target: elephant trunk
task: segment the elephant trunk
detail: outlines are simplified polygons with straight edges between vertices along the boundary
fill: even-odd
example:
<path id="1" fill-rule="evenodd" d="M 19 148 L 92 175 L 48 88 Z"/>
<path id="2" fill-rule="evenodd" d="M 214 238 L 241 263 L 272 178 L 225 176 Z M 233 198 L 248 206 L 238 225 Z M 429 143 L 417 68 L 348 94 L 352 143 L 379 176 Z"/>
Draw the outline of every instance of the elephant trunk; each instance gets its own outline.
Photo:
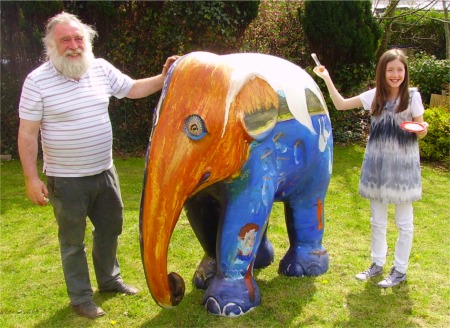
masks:
<path id="1" fill-rule="evenodd" d="M 167 258 L 169 242 L 180 212 L 172 208 L 161 208 L 161 200 L 156 199 L 161 195 L 154 195 L 159 193 L 159 190 L 148 186 L 148 180 L 143 192 L 143 197 L 141 207 L 141 254 L 146 278 L 148 286 L 153 298 L 161 307 L 168 308 L 178 305 L 184 296 L 185 286 L 183 279 L 178 274 L 173 272 L 167 275 Z M 171 201 L 166 199 L 166 205 L 170 206 Z"/>
<path id="2" fill-rule="evenodd" d="M 170 239 L 181 212 L 186 201 L 199 185 L 209 177 L 209 169 L 199 174 L 200 180 L 194 181 L 186 172 L 192 172 L 190 167 L 179 163 L 175 165 L 167 159 L 152 155 L 151 150 L 147 161 L 153 165 L 147 165 L 141 203 L 140 223 L 141 241 L 141 252 L 144 269 L 148 286 L 154 300 L 163 308 L 170 308 L 179 304 L 184 296 L 185 285 L 181 276 L 173 272 L 168 274 L 167 269 L 168 250 Z M 161 147 L 151 147 L 161 153 Z"/>

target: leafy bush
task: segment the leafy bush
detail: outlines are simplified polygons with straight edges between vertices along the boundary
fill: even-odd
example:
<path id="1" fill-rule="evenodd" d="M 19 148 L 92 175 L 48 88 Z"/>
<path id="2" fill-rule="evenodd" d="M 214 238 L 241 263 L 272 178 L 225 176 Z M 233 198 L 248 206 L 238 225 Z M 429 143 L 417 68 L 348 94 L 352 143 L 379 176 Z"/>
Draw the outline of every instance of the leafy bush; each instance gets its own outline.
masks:
<path id="1" fill-rule="evenodd" d="M 224 53 L 237 52 L 238 41 L 245 28 L 256 15 L 258 11 L 259 1 L 243 2 L 203 1 L 193 1 L 183 2 L 177 1 L 149 2 L 138 1 L 134 2 L 125 2 L 123 6 L 130 7 L 130 11 L 122 11 L 120 19 L 121 33 L 110 34 L 107 49 L 109 50 L 107 58 L 116 66 L 134 78 L 149 76 L 159 73 L 166 58 L 171 55 L 177 54 L 182 55 L 192 51 L 208 51 L 220 54 Z M 144 150 L 148 142 L 152 120 L 152 110 L 156 105 L 159 97 L 158 93 L 144 99 L 128 101 L 129 100 L 111 101 L 110 113 L 114 131 L 114 150 L 134 153 Z"/>
<path id="2" fill-rule="evenodd" d="M 19 122 L 18 111 L 18 106 L 21 90 L 21 84 L 23 82 L 20 77 L 6 69 L 5 65 L 1 64 L 1 69 L 2 71 L 0 92 L 1 100 L 1 138 L 0 136 L 1 153 L 15 155 L 17 152 L 17 138 Z"/>
<path id="3" fill-rule="evenodd" d="M 409 60 L 409 64 L 411 85 L 418 87 L 421 93 L 423 102 L 429 104 L 432 93 L 441 94 L 442 90 L 446 90 L 449 86 L 450 66 L 450 60 L 437 60 L 435 56 L 422 53 L 420 53 Z"/>
<path id="4" fill-rule="evenodd" d="M 381 31 L 371 11 L 371 1 L 342 2 L 320 1 L 305 1 L 304 7 L 298 10 L 299 19 L 303 27 L 311 51 L 317 53 L 322 64 L 327 67 L 336 87 L 343 96 L 347 98 L 357 95 L 367 90 L 369 82 L 373 80 L 375 69 L 375 55 Z M 328 94 L 325 94 L 333 126 L 334 140 L 339 143 L 359 142 L 365 139 L 367 135 L 370 118 L 365 111 L 339 111 L 335 109 Z M 327 90 L 323 80 L 316 78 L 315 80 L 323 91 Z M 310 74 L 315 77 L 314 73 Z"/>
<path id="5" fill-rule="evenodd" d="M 307 44 L 301 25 L 298 20 L 297 9 L 302 4 L 297 2 L 287 1 L 262 1 L 259 7 L 259 11 L 257 17 L 253 20 L 245 31 L 239 48 L 239 52 L 254 52 L 268 54 L 284 58 L 300 66 L 304 67 L 312 62 L 309 52 L 306 48 Z"/>
<path id="6" fill-rule="evenodd" d="M 236 52 L 241 35 L 250 22 L 255 18 L 258 12 L 260 1 L 186 1 L 165 1 L 159 14 L 156 18 L 159 22 L 160 26 L 156 31 L 155 35 L 158 39 L 160 48 L 165 50 L 168 45 L 169 49 L 177 48 L 178 52 L 182 53 L 186 53 L 194 51 L 208 51 L 220 54 L 232 52 Z M 153 20 L 149 20 L 149 24 L 153 24 Z"/>
<path id="7" fill-rule="evenodd" d="M 450 143 L 450 109 L 442 107 L 438 107 L 436 108 L 431 108 L 426 110 L 424 114 L 424 119 L 429 125 L 427 136 L 419 141 L 421 158 L 428 160 L 443 162 L 448 166 L 450 163 L 450 155 L 449 151 Z"/>
<path id="8" fill-rule="evenodd" d="M 316 82 L 323 92 L 329 111 L 333 129 L 333 137 L 334 141 L 341 144 L 358 143 L 367 139 L 370 127 L 370 116 L 367 110 L 362 110 L 340 111 L 335 109 L 324 82 L 321 78 L 316 77 L 311 68 L 306 68 L 307 72 L 314 77 Z M 335 85 L 338 90 L 346 89 L 342 94 L 345 98 L 356 96 L 369 89 L 374 87 L 373 80 L 375 69 L 374 65 L 365 67 L 356 65 L 348 65 L 336 70 L 336 72 L 330 72 L 334 81 L 334 76 L 339 76 L 341 83 L 336 82 Z M 355 81 L 351 79 L 354 73 L 365 77 L 361 80 Z M 342 88 L 345 84 L 348 88 Z M 367 81 L 362 83 L 360 81 Z"/>
<path id="9" fill-rule="evenodd" d="M 359 143 L 367 139 L 370 127 L 370 117 L 369 113 L 365 110 L 339 111 L 334 109 L 330 111 L 330 115 L 332 123 L 333 131 L 333 139 L 336 143 L 343 144 Z"/>
<path id="10" fill-rule="evenodd" d="M 379 39 L 381 35 L 381 31 L 371 11 L 371 1 L 305 1 L 304 10 L 299 9 L 299 17 L 304 29 L 311 51 L 316 52 L 330 71 L 336 73 L 334 80 L 337 85 L 341 84 L 340 91 L 345 94 L 354 85 L 362 81 L 366 81 L 366 67 L 371 66 L 374 61 Z M 346 72 L 350 73 L 351 77 L 345 76 Z M 338 69 L 343 70 L 337 74 Z"/>
<path id="11" fill-rule="evenodd" d="M 299 9 L 298 14 L 306 35 L 311 51 L 317 52 L 321 61 L 328 69 L 336 87 L 343 96 L 347 98 L 357 95 L 367 90 L 374 76 L 375 70 L 375 55 L 381 31 L 371 11 L 371 1 L 342 2 L 320 1 L 305 1 L 304 9 Z M 370 119 L 368 113 L 362 110 L 354 111 L 339 111 L 335 109 L 329 96 L 325 96 L 328 105 L 333 126 L 334 140 L 339 143 L 346 143 L 359 142 L 367 138 Z M 327 89 L 321 79 L 315 79 L 323 91 Z"/>

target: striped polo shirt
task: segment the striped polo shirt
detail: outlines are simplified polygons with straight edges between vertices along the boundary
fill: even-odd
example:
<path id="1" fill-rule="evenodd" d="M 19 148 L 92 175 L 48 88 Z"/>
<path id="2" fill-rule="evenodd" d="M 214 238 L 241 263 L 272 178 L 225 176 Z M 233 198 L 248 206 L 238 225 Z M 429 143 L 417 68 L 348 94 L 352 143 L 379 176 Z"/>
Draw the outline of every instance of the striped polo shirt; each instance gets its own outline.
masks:
<path id="1" fill-rule="evenodd" d="M 78 177 L 94 175 L 112 168 L 112 129 L 108 109 L 110 97 L 122 98 L 126 96 L 134 84 L 134 80 L 121 72 L 103 59 L 94 59 L 87 73 L 78 81 L 62 76 L 50 61 L 43 64 L 28 75 L 23 86 L 19 107 L 19 118 L 33 121 L 40 121 L 41 137 L 44 160 L 44 171 L 48 176 L 65 177 Z"/>

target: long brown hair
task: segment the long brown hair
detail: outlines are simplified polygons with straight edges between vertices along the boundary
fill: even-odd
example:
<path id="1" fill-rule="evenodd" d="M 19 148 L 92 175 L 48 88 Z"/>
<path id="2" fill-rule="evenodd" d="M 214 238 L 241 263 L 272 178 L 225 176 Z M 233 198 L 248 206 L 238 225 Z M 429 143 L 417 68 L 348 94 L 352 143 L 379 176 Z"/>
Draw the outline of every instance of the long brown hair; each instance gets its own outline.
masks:
<path id="1" fill-rule="evenodd" d="M 376 71 L 376 93 L 371 108 L 371 114 L 375 116 L 380 115 L 386 104 L 389 94 L 389 88 L 386 82 L 386 68 L 388 63 L 394 60 L 399 59 L 403 63 L 405 70 L 404 80 L 399 88 L 399 97 L 400 99 L 398 107 L 396 111 L 398 113 L 407 109 L 409 104 L 409 71 L 406 56 L 402 52 L 397 49 L 392 49 L 387 51 L 380 57 Z"/>

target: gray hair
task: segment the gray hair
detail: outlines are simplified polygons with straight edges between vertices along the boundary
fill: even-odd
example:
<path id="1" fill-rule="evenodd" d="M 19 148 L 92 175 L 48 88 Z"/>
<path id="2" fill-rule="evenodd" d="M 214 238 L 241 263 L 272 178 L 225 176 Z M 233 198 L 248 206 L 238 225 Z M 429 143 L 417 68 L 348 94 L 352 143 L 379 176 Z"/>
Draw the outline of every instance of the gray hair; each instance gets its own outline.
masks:
<path id="1" fill-rule="evenodd" d="M 49 19 L 46 26 L 46 31 L 45 36 L 43 40 L 46 51 L 47 57 L 49 54 L 49 49 L 55 47 L 55 43 L 53 38 L 53 34 L 54 28 L 58 23 L 68 24 L 73 22 L 79 25 L 83 34 L 86 43 L 86 47 L 92 48 L 92 43 L 94 39 L 98 34 L 93 27 L 83 23 L 77 16 L 66 12 L 62 12 Z"/>

